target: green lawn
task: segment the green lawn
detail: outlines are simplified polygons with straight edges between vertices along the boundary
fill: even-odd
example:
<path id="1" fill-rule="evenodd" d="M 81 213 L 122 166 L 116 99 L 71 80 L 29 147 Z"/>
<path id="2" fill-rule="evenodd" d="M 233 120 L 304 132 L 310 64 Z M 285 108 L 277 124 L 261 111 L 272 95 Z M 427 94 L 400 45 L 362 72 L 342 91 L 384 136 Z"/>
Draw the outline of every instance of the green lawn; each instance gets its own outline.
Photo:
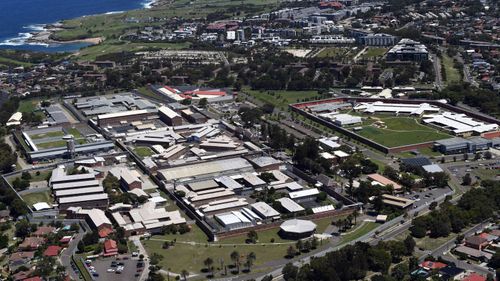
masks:
<path id="1" fill-rule="evenodd" d="M 164 97 L 159 94 L 156 93 L 149 89 L 150 88 L 145 87 L 141 87 L 137 89 L 138 92 L 143 95 L 147 97 L 150 97 L 156 99 L 164 99 Z"/>
<path id="2" fill-rule="evenodd" d="M 83 136 L 78 129 L 74 128 L 70 128 L 66 129 L 69 135 L 70 134 L 74 136 L 72 137 L 79 139 L 77 138 L 82 138 Z"/>
<path id="3" fill-rule="evenodd" d="M 434 152 L 432 148 L 428 147 L 429 148 L 422 148 L 418 150 L 420 153 L 426 156 L 433 157 L 437 157 L 443 155 L 439 152 L 435 151 Z"/>
<path id="4" fill-rule="evenodd" d="M 62 147 L 66 146 L 66 141 L 64 140 L 60 140 L 56 141 L 48 142 L 36 144 L 37 148 L 42 149 L 47 149 L 51 148 Z"/>
<path id="5" fill-rule="evenodd" d="M 146 240 L 142 242 L 151 256 L 154 253 L 160 254 L 164 257 L 160 263 L 164 269 L 170 268 L 171 272 L 179 273 L 184 269 L 194 273 L 199 273 L 204 267 L 203 262 L 206 258 L 210 257 L 220 265 L 219 261 L 223 260 L 226 265 L 231 263 L 230 254 L 234 251 L 238 251 L 244 262 L 244 256 L 251 252 L 255 253 L 257 258 L 255 262 L 256 267 L 270 261 L 282 258 L 286 255 L 286 249 L 290 246 L 285 244 L 265 245 L 256 245 L 250 244 L 238 246 L 232 246 L 217 244 L 195 245 L 183 244 L 178 244 L 168 249 L 162 249 L 163 241 Z"/>
<path id="6" fill-rule="evenodd" d="M 30 138 L 34 140 L 37 139 L 49 138 L 60 137 L 64 136 L 64 133 L 61 131 L 54 131 L 45 133 L 30 135 Z"/>
<path id="7" fill-rule="evenodd" d="M 356 239 L 366 234 L 374 229 L 379 226 L 379 224 L 374 222 L 365 222 L 364 224 L 360 226 L 349 232 L 345 233 L 345 235 L 342 235 L 341 242 L 342 243 L 347 243 Z"/>
<path id="8" fill-rule="evenodd" d="M 54 202 L 53 201 L 49 194 L 49 191 L 42 191 L 44 192 L 39 192 L 31 193 L 24 195 L 21 196 L 23 199 L 27 204 L 27 205 L 31 206 L 36 203 L 41 202 L 46 202 L 50 204 Z"/>
<path id="9" fill-rule="evenodd" d="M 321 58 L 340 58 L 344 56 L 349 50 L 348 48 L 332 47 L 328 47 L 330 48 L 326 48 L 319 53 L 318 53 L 316 57 Z"/>
<path id="10" fill-rule="evenodd" d="M 14 66 L 17 67 L 17 66 L 28 67 L 32 66 L 32 64 L 27 62 L 24 62 L 8 58 L 4 57 L 0 57 L 0 65 Z"/>
<path id="11" fill-rule="evenodd" d="M 43 181 L 44 181 L 51 172 L 52 171 L 47 170 L 45 171 L 40 171 L 39 175 L 36 174 L 36 172 L 31 172 L 31 177 L 30 182 Z"/>
<path id="12" fill-rule="evenodd" d="M 82 277 L 84 281 L 92 281 L 93 279 L 90 275 L 88 271 L 86 269 L 84 264 L 83 263 L 81 258 L 83 258 L 84 257 L 77 256 L 73 256 L 73 260 L 75 263 L 80 273 L 81 279 Z"/>
<path id="13" fill-rule="evenodd" d="M 164 259 L 160 262 L 164 269 L 168 268 L 177 273 L 184 269 L 189 271 L 198 273 L 203 267 L 203 260 L 210 257 L 216 261 L 223 259 L 226 264 L 231 262 L 230 257 L 231 252 L 236 250 L 243 256 L 251 252 L 256 253 L 257 258 L 256 265 L 261 265 L 273 260 L 282 258 L 286 255 L 286 251 L 289 246 L 295 244 L 296 240 L 286 240 L 277 235 L 279 228 L 261 231 L 258 231 L 259 241 L 257 244 L 244 244 L 247 236 L 243 235 L 222 239 L 217 242 L 207 242 L 207 237 L 198 226 L 192 225 L 192 230 L 188 233 L 181 235 L 168 235 L 154 236 L 149 240 L 142 241 L 147 250 L 149 255 L 156 253 L 163 255 Z M 333 218 L 329 217 L 313 221 L 317 224 L 317 232 L 322 234 L 330 224 Z M 194 245 L 179 243 L 168 249 L 162 249 L 163 240 L 175 240 L 179 242 L 192 242 L 203 243 L 203 245 Z M 274 243 L 269 242 L 274 238 Z"/>
<path id="14" fill-rule="evenodd" d="M 499 176 L 499 174 L 498 170 L 494 169 L 486 169 L 482 168 L 480 169 L 476 169 L 471 173 L 477 176 L 482 180 L 489 179 L 497 179 L 495 178 Z"/>
<path id="15" fill-rule="evenodd" d="M 38 104 L 39 100 L 35 99 L 24 99 L 26 100 L 21 100 L 19 104 L 18 111 L 23 113 L 27 113 L 36 111 L 36 105 Z"/>
<path id="16" fill-rule="evenodd" d="M 433 250 L 444 244 L 448 241 L 457 237 L 456 233 L 451 232 L 447 237 L 430 238 L 429 236 L 426 236 L 422 238 L 415 238 L 416 246 L 425 250 Z"/>
<path id="17" fill-rule="evenodd" d="M 386 128 L 378 128 L 372 125 L 366 126 L 365 124 L 360 131 L 355 132 L 360 135 L 370 139 L 378 143 L 388 147 L 396 147 L 398 146 L 433 141 L 450 137 L 450 135 L 440 132 L 437 130 L 418 123 L 418 120 L 408 117 L 385 117 L 375 116 L 385 122 Z"/>
<path id="18" fill-rule="evenodd" d="M 167 240 L 171 241 L 173 240 L 186 242 L 207 243 L 208 243 L 208 238 L 204 232 L 195 224 L 191 225 L 190 224 L 191 230 L 191 231 L 187 233 L 180 235 L 167 234 L 165 235 L 157 235 L 153 236 L 153 238 L 163 240 Z"/>
<path id="19" fill-rule="evenodd" d="M 139 157 L 144 158 L 153 155 L 154 153 L 151 148 L 144 146 L 138 146 L 133 149 L 134 153 L 138 155 Z"/>
<path id="20" fill-rule="evenodd" d="M 145 51 L 150 50 L 171 49 L 176 50 L 189 48 L 190 44 L 186 42 L 182 43 L 133 43 L 113 41 L 105 41 L 103 43 L 85 48 L 81 50 L 78 54 L 78 60 L 95 60 L 99 56 L 105 54 L 115 53 L 119 53 L 124 51 L 131 52 Z"/>
<path id="21" fill-rule="evenodd" d="M 444 53 L 442 57 L 444 68 L 445 73 L 446 71 L 446 80 L 449 84 L 452 83 L 458 82 L 461 80 L 461 76 L 458 70 L 454 66 L 454 59 L 445 54 Z"/>
<path id="22" fill-rule="evenodd" d="M 276 107 L 286 107 L 290 104 L 299 102 L 305 99 L 314 99 L 319 97 L 317 91 L 259 91 L 255 90 L 245 89 L 244 92 L 266 103 L 272 104 Z"/>
<path id="23" fill-rule="evenodd" d="M 361 56 L 365 58 L 370 58 L 381 57 L 387 52 L 387 48 L 368 48 L 366 52 Z"/>

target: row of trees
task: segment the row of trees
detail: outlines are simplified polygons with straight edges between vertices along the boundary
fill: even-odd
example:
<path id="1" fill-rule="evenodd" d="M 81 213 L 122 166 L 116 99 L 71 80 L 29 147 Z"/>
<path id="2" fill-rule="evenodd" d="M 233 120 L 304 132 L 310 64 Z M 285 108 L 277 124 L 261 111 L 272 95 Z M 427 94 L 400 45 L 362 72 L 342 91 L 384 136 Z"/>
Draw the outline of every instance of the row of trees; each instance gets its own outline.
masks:
<path id="1" fill-rule="evenodd" d="M 245 272 L 250 272 L 257 258 L 256 254 L 253 252 L 248 253 L 243 259 L 241 254 L 237 251 L 236 250 L 232 252 L 231 251 L 230 258 L 233 263 L 231 268 L 235 269 L 236 274 L 239 274 L 242 264 L 245 268 Z M 205 265 L 208 270 L 213 274 L 213 263 L 214 265 L 213 259 L 209 258 L 207 258 L 204 262 Z M 227 272 L 224 273 L 227 274 Z"/>
<path id="2" fill-rule="evenodd" d="M 396 241 L 382 242 L 375 246 L 359 242 L 354 245 L 349 245 L 337 251 L 331 252 L 322 257 L 312 259 L 310 263 L 299 268 L 290 263 L 284 267 L 282 273 L 285 280 L 303 281 L 324 280 L 338 281 L 359 280 L 364 279 L 368 271 L 377 272 L 381 274 L 375 276 L 398 276 L 405 275 L 418 266 L 417 258 L 411 257 L 415 246 L 415 242 L 412 237 L 408 237 L 403 241 Z M 410 257 L 408 262 L 402 262 L 405 257 Z M 390 270 L 392 264 L 398 264 Z"/>

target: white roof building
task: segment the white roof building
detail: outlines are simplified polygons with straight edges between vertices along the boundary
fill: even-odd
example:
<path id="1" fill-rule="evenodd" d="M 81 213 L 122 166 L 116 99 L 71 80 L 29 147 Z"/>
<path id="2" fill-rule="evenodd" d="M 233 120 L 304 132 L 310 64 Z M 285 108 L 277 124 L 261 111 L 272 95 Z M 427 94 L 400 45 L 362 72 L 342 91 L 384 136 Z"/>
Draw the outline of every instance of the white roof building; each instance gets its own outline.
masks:
<path id="1" fill-rule="evenodd" d="M 6 126 L 19 125 L 21 124 L 22 117 L 22 113 L 20 112 L 16 112 L 9 118 L 6 124 Z"/>
<path id="2" fill-rule="evenodd" d="M 347 114 L 338 114 L 334 116 L 331 119 L 334 123 L 340 126 L 345 126 L 362 123 L 362 118 L 358 116 L 355 116 Z"/>
<path id="3" fill-rule="evenodd" d="M 305 209 L 294 201 L 289 198 L 284 197 L 277 200 L 276 201 L 280 202 L 281 206 L 289 212 L 292 213 L 304 211 Z"/>
<path id="4" fill-rule="evenodd" d="M 379 101 L 371 103 L 361 103 L 355 106 L 354 110 L 373 114 L 375 113 L 386 112 L 398 114 L 401 113 L 401 114 L 420 115 L 427 112 L 439 112 L 439 107 L 434 106 L 427 103 L 415 104 L 391 103 L 386 103 Z"/>
<path id="5" fill-rule="evenodd" d="M 48 203 L 44 202 L 39 202 L 34 204 L 33 205 L 33 209 L 34 207 L 35 211 L 38 211 L 47 209 L 51 209 L 50 205 Z"/>
<path id="6" fill-rule="evenodd" d="M 180 117 L 180 115 L 176 112 L 168 107 L 164 106 L 160 106 L 162 107 L 158 108 L 158 111 L 163 114 L 169 118 L 174 119 L 172 118 Z"/>
<path id="7" fill-rule="evenodd" d="M 306 189 L 294 192 L 290 192 L 289 195 L 290 198 L 294 200 L 300 199 L 305 197 L 309 197 L 316 196 L 320 193 L 318 189 L 316 188 L 309 188 L 311 189 Z"/>
<path id="8" fill-rule="evenodd" d="M 429 115 L 424 115 L 422 121 L 427 124 L 433 124 L 441 126 L 446 129 L 456 134 L 460 134 L 470 132 L 478 133 L 478 134 L 482 133 L 496 130 L 499 128 L 497 124 L 490 124 L 475 120 L 471 118 L 464 114 L 461 114 L 449 112 L 445 112 L 441 114 Z"/>
<path id="9" fill-rule="evenodd" d="M 280 217 L 280 213 L 273 208 L 271 206 L 264 202 L 260 201 L 255 203 L 251 205 L 253 211 L 255 212 L 264 219 L 273 219 L 278 218 Z"/>
<path id="10" fill-rule="evenodd" d="M 287 233 L 292 233 L 297 234 L 314 232 L 317 226 L 316 224 L 311 221 L 305 220 L 296 219 L 293 219 L 286 221 L 281 224 L 280 227 L 281 230 Z"/>

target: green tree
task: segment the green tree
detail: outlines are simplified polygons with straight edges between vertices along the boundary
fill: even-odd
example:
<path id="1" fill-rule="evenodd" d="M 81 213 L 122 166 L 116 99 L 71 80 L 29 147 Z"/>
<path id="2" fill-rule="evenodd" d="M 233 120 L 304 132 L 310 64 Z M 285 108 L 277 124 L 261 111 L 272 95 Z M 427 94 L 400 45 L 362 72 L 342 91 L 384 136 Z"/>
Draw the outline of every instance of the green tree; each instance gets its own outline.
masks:
<path id="1" fill-rule="evenodd" d="M 295 280 L 297 276 L 298 272 L 298 267 L 294 266 L 292 263 L 288 263 L 283 267 L 282 272 L 284 280 L 288 281 L 291 280 Z"/>
<path id="2" fill-rule="evenodd" d="M 258 239 L 258 235 L 256 231 L 254 230 L 252 230 L 247 233 L 247 239 L 250 243 L 254 244 L 256 243 Z"/>
<path id="3" fill-rule="evenodd" d="M 237 271 L 239 274 L 240 270 L 240 264 L 241 264 L 240 260 L 240 256 L 239 252 L 235 251 L 233 251 L 230 255 L 230 259 L 232 260 L 235 267 L 237 268 Z"/>
<path id="4" fill-rule="evenodd" d="M 251 267 L 252 267 L 256 259 L 256 254 L 253 252 L 251 252 L 246 256 L 246 260 L 245 264 L 247 268 L 248 271 L 251 271 Z"/>
<path id="5" fill-rule="evenodd" d="M 208 272 L 209 271 L 211 274 L 213 270 L 213 264 L 214 262 L 212 258 L 209 257 L 204 260 L 204 264 Z"/>

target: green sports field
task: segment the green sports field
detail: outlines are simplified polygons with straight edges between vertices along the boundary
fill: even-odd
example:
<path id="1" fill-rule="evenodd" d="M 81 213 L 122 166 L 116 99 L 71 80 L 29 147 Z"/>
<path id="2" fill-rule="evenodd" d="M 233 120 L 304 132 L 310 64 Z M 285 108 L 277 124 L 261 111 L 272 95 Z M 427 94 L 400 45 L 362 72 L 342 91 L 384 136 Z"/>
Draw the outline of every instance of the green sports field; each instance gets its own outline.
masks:
<path id="1" fill-rule="evenodd" d="M 401 117 L 377 115 L 378 116 L 371 116 L 372 118 L 363 123 L 362 129 L 355 132 L 358 134 L 387 147 L 394 147 L 432 141 L 448 138 L 452 136 L 433 128 L 420 124 L 418 119 L 410 117 Z M 377 127 L 374 123 L 379 120 L 385 123 L 385 128 Z"/>

